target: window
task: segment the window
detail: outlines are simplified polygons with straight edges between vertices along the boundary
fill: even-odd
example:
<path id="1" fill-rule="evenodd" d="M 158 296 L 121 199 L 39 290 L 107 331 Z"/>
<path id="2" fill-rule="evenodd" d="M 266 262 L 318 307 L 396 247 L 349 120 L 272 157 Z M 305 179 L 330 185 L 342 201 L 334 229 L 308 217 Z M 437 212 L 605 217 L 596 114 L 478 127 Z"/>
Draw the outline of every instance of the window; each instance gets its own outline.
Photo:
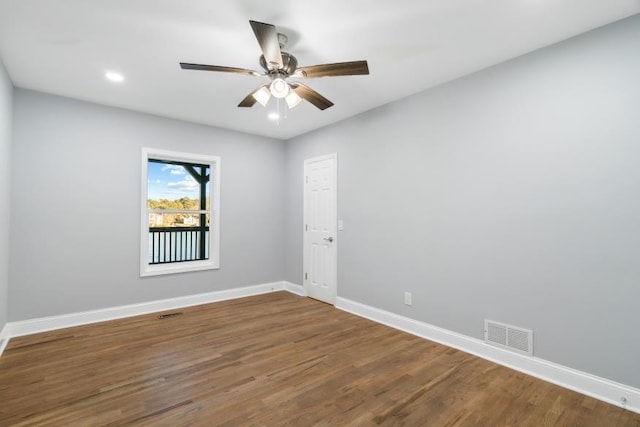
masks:
<path id="1" fill-rule="evenodd" d="M 143 148 L 142 153 L 142 180 L 141 251 L 140 256 L 141 276 L 145 276 L 211 269 L 219 268 L 219 223 L 220 161 L 218 157 Z"/>

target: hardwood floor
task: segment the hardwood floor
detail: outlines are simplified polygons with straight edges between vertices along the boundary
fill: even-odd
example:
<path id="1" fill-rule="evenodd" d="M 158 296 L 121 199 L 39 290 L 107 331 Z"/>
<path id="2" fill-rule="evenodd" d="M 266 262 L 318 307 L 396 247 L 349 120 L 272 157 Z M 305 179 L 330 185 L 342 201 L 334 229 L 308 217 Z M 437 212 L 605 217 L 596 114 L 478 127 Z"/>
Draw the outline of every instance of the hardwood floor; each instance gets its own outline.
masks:
<path id="1" fill-rule="evenodd" d="M 200 425 L 249 426 L 362 426 L 373 425 L 466 426 L 640 426 L 640 415 L 581 395 L 459 351 L 409 335 L 338 310 L 316 301 L 281 292 L 182 309 L 183 314 L 158 320 L 158 313 L 12 339 L 0 361 L 0 426 L 47 425 L 71 426 L 116 425 L 166 426 Z"/>

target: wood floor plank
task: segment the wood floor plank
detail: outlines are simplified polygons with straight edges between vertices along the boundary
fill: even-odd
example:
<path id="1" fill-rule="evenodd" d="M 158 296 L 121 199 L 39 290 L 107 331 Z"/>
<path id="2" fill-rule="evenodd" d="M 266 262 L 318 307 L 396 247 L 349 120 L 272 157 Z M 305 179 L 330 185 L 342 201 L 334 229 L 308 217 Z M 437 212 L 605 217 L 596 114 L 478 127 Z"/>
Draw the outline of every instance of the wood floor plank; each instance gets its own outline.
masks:
<path id="1" fill-rule="evenodd" d="M 0 361 L 0 426 L 72 425 L 207 426 L 385 426 L 389 425 L 426 426 L 640 426 L 639 415 L 536 379 L 476 357 L 363 319 L 313 300 L 282 292 L 174 310 L 183 314 L 159 320 L 157 313 L 11 339 Z"/>

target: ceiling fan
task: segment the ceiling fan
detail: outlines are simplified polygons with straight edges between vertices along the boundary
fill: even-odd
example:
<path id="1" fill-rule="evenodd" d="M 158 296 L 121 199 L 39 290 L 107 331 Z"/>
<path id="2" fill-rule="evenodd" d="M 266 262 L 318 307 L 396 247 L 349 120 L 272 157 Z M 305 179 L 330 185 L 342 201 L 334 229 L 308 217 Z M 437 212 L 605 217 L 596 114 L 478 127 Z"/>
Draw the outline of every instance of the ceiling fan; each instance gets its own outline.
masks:
<path id="1" fill-rule="evenodd" d="M 272 96 L 279 99 L 284 98 L 289 108 L 294 108 L 304 99 L 323 111 L 334 105 L 331 101 L 309 87 L 298 81 L 288 82 L 288 77 L 301 78 L 313 78 L 331 76 L 368 75 L 369 71 L 367 61 L 356 61 L 298 67 L 296 57 L 282 50 L 288 40 L 286 35 L 277 32 L 274 25 L 251 20 L 249 21 L 262 51 L 259 61 L 264 72 L 241 68 L 200 64 L 180 63 L 181 69 L 226 72 L 255 76 L 268 76 L 271 80 L 269 84 L 263 84 L 244 98 L 237 107 L 252 107 L 257 101 L 264 107 Z"/>

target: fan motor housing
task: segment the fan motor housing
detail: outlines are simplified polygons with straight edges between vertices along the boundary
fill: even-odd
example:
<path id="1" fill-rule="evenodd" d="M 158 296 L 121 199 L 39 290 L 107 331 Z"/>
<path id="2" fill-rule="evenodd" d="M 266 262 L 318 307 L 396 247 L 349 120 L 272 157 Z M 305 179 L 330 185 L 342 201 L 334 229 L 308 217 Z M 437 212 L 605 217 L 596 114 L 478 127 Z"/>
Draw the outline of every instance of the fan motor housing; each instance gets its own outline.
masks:
<path id="1" fill-rule="evenodd" d="M 270 70 L 267 66 L 266 61 L 263 54 L 261 55 L 259 61 L 262 68 L 269 74 L 275 72 L 283 73 L 287 75 L 287 76 L 293 74 L 297 68 L 298 63 L 296 58 L 292 55 L 287 52 L 282 51 L 281 54 L 283 66 L 280 70 Z"/>

